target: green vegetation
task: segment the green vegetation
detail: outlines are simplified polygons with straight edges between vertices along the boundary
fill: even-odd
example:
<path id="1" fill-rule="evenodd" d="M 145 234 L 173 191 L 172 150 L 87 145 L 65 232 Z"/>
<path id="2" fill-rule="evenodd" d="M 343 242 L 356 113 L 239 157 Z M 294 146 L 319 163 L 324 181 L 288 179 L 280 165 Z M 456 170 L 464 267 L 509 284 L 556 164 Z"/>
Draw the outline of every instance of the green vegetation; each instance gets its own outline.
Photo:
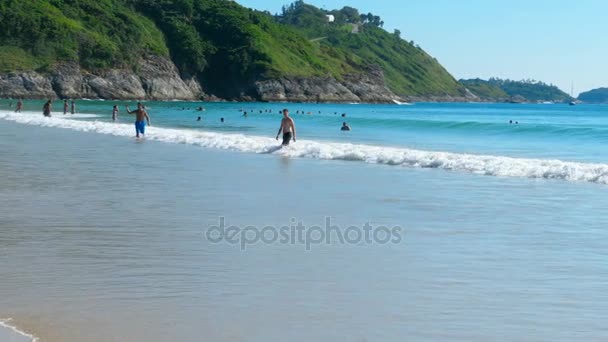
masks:
<path id="1" fill-rule="evenodd" d="M 231 98 L 248 94 L 254 81 L 286 77 L 332 76 L 340 80 L 345 74 L 362 73 L 372 65 L 378 65 L 384 72 L 388 87 L 399 95 L 425 96 L 432 95 L 463 95 L 464 88 L 434 59 L 417 46 L 400 38 L 400 32 L 389 33 L 381 28 L 384 24 L 380 17 L 371 13 L 361 14 L 355 8 L 345 7 L 340 10 L 325 11 L 299 1 L 285 7 L 281 17 L 245 8 L 233 1 L 217 0 L 4 0 L 0 2 L 0 72 L 23 70 L 49 71 L 59 62 L 73 61 L 90 71 L 120 67 L 136 67 L 138 59 L 147 54 L 169 56 L 183 75 L 194 76 L 201 80 L 208 91 L 223 97 Z M 333 15 L 336 21 L 330 22 L 326 15 Z"/>
<path id="2" fill-rule="evenodd" d="M 587 103 L 599 104 L 603 104 L 608 103 L 608 88 L 598 88 L 579 94 L 578 100 Z"/>
<path id="3" fill-rule="evenodd" d="M 113 67 L 132 63 L 136 57 L 132 52 L 145 51 L 166 56 L 167 51 L 162 34 L 149 19 L 130 10 L 119 0 L 87 0 L 83 1 L 71 0 L 3 0 L 0 4 L 0 46 L 6 55 L 8 50 L 26 52 L 28 56 L 20 63 L 4 59 L 0 59 L 0 69 L 5 70 L 14 66 L 17 70 L 34 68 L 54 63 L 58 60 L 71 61 L 79 61 L 84 68 L 102 68 Z"/>
<path id="4" fill-rule="evenodd" d="M 390 34 L 381 28 L 384 24 L 381 18 L 371 13 L 365 14 L 359 14 L 358 10 L 351 7 L 345 7 L 340 10 L 324 11 L 299 0 L 288 6 L 284 6 L 281 15 L 276 18 L 278 22 L 295 27 L 310 39 L 325 37 L 317 43 L 335 53 L 345 56 L 346 63 L 360 67 L 372 64 L 380 66 L 385 74 L 387 84 L 391 90 L 400 95 L 435 95 L 439 96 L 450 95 L 464 95 L 464 89 L 437 61 L 412 42 L 408 42 L 400 38 L 400 31 Z M 332 23 L 328 22 L 327 15 L 332 15 L 336 20 Z"/>
<path id="5" fill-rule="evenodd" d="M 462 84 L 473 93 L 484 100 L 499 101 L 507 101 L 515 99 L 522 99 L 528 102 L 550 101 L 557 102 L 566 102 L 572 100 L 570 96 L 555 86 L 538 81 L 530 80 L 515 81 L 511 80 L 505 80 L 497 78 L 491 78 L 488 80 L 474 79 L 464 80 L 460 80 L 461 85 Z"/>

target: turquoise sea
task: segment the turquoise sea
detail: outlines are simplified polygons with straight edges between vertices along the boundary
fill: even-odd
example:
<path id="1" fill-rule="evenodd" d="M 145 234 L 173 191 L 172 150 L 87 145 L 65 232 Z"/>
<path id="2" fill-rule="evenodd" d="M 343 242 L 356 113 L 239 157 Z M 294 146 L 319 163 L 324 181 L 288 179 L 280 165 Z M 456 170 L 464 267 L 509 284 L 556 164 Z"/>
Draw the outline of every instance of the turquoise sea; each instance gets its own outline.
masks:
<path id="1" fill-rule="evenodd" d="M 468 104 L 358 105 L 234 103 L 146 102 L 152 122 L 144 139 L 135 139 L 133 119 L 124 112 L 126 102 L 78 101 L 75 116 L 55 111 L 51 119 L 41 116 L 41 101 L 26 101 L 24 114 L 12 113 L 9 100 L 1 100 L 0 111 L 0 322 L 45 341 L 428 341 L 447 340 L 470 341 L 607 341 L 608 286 L 608 106 L 590 105 Z M 275 139 L 283 108 L 288 108 L 297 125 L 298 141 L 283 149 Z M 27 337 L 0 327 L 0 339 L 32 340 Z M 111 122 L 112 105 L 120 105 L 119 122 Z M 350 132 L 339 131 L 344 120 L 354 129 Z M 370 226 L 371 239 L 362 237 Z"/>

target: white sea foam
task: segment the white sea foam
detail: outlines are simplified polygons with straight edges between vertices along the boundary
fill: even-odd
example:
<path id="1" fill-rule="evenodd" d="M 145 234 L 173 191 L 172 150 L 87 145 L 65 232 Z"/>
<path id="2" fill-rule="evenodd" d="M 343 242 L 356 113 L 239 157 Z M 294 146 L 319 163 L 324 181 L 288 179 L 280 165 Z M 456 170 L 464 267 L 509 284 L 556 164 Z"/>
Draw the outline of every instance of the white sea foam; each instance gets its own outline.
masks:
<path id="1" fill-rule="evenodd" d="M 495 176 L 566 180 L 608 184 L 608 164 L 581 163 L 546 159 L 532 159 L 485 155 L 480 155 L 446 152 L 427 151 L 393 147 L 301 140 L 287 148 L 277 148 L 277 142 L 271 138 L 238 134 L 204 132 L 192 130 L 148 127 L 146 139 L 172 143 L 188 144 L 211 148 L 253 153 L 270 153 L 297 158 L 309 158 L 329 160 L 343 160 L 421 168 L 435 168 Z M 0 111 L 0 119 L 8 120 L 24 124 L 71 129 L 80 131 L 130 137 L 134 135 L 133 124 L 123 124 L 94 121 L 79 121 L 61 117 L 46 118 L 40 115 L 16 114 Z"/>
<path id="2" fill-rule="evenodd" d="M 89 114 L 77 113 L 75 114 L 66 114 L 66 118 L 99 118 L 103 116 L 102 115 L 96 114 Z M 64 115 L 62 114 L 54 114 L 57 115 Z M 67 116 L 69 115 L 69 117 Z"/>
<path id="3" fill-rule="evenodd" d="M 8 341 L 12 341 L 16 342 L 20 341 L 37 342 L 38 338 L 30 334 L 24 332 L 20 330 L 14 326 L 9 324 L 13 320 L 9 318 L 7 319 L 0 319 L 0 336 L 3 340 Z"/>

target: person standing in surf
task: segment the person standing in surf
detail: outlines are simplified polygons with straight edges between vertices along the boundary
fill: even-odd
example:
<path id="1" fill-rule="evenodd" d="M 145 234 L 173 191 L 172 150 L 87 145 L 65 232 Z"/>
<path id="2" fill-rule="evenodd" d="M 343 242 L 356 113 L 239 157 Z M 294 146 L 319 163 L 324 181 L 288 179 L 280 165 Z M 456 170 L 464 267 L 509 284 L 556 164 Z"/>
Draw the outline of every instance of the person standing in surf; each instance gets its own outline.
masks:
<path id="1" fill-rule="evenodd" d="M 76 105 L 74 100 L 72 100 L 71 103 L 71 114 L 75 114 L 76 112 Z"/>
<path id="2" fill-rule="evenodd" d="M 64 101 L 64 107 L 63 105 L 64 113 L 62 114 L 66 115 L 68 112 L 69 106 L 68 101 L 66 98 Z"/>
<path id="3" fill-rule="evenodd" d="M 112 117 L 112 121 L 116 121 L 118 117 L 117 118 L 119 110 L 117 105 L 114 105 L 113 108 Z"/>
<path id="4" fill-rule="evenodd" d="M 23 106 L 23 102 L 21 98 L 20 98 L 17 103 L 15 113 L 21 113 Z"/>
<path id="5" fill-rule="evenodd" d="M 126 106 L 126 110 L 128 114 L 131 114 L 136 116 L 135 126 L 136 130 L 136 137 L 139 138 L 141 133 L 141 136 L 145 134 L 146 121 L 148 126 L 150 126 L 150 119 L 146 111 L 144 106 L 140 103 L 138 103 L 138 109 L 134 110 L 135 111 L 130 111 L 128 106 Z"/>
<path id="6" fill-rule="evenodd" d="M 52 102 L 53 101 L 49 100 L 44 104 L 43 109 L 43 115 L 46 117 L 51 117 L 52 103 Z"/>
<path id="7" fill-rule="evenodd" d="M 283 139 L 282 146 L 288 146 L 292 138 L 295 143 L 296 141 L 296 130 L 294 121 L 289 115 L 288 109 L 283 109 L 283 118 L 281 122 L 281 125 L 277 134 L 276 139 L 277 140 L 279 139 L 279 135 L 283 132 Z"/>

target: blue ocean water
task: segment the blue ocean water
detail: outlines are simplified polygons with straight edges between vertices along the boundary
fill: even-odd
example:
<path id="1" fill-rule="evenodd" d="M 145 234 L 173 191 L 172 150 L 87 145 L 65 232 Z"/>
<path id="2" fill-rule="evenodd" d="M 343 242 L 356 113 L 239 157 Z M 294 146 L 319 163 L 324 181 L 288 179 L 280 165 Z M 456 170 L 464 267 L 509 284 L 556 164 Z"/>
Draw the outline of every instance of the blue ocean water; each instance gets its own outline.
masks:
<path id="1" fill-rule="evenodd" d="M 153 140 L 254 153 L 271 153 L 294 157 L 336 160 L 345 160 L 412 167 L 435 168 L 498 176 L 557 179 L 608 184 L 608 170 L 604 152 L 608 137 L 608 122 L 604 114 L 604 106 L 595 106 L 487 104 L 418 104 L 411 106 L 383 105 L 357 105 L 271 104 L 158 102 L 146 104 L 153 119 L 153 125 L 148 136 Z M 23 123 L 126 136 L 133 135 L 132 119 L 124 111 L 124 103 L 84 101 L 78 106 L 81 113 L 74 116 L 57 113 L 52 120 L 46 120 L 40 115 L 17 115 L 4 112 L 3 118 Z M 281 116 L 279 111 L 288 106 L 297 123 L 299 142 L 287 149 L 277 150 L 277 144 L 272 138 L 276 133 Z M 119 116 L 119 125 L 110 121 L 112 104 L 118 104 L 123 112 Z M 350 132 L 340 132 L 341 122 L 346 122 L 354 129 Z M 29 107 L 40 107 L 41 103 L 31 103 Z"/>
<path id="2" fill-rule="evenodd" d="M 246 134 L 272 137 L 277 128 L 281 109 L 288 108 L 301 130 L 300 137 L 304 139 L 403 147 L 441 151 L 537 158 L 553 158 L 574 161 L 606 162 L 603 151 L 608 139 L 608 107 L 600 105 L 569 106 L 565 104 L 440 104 L 417 104 L 413 106 L 377 105 L 258 104 L 238 103 L 185 103 L 166 102 L 147 104 L 156 124 L 163 127 L 219 132 L 236 132 Z M 85 113 L 103 114 L 90 120 L 109 121 L 112 102 L 85 102 L 78 107 Z M 338 131 L 344 121 L 354 128 L 354 132 L 345 134 Z M 118 103 L 122 112 L 121 121 L 131 122 L 124 113 L 123 103 Z M 195 111 L 200 106 L 204 106 L 205 112 Z M 203 117 L 201 123 L 194 120 L 199 116 Z M 225 117 L 225 124 L 220 123 L 220 117 Z M 247 111 L 247 118 L 241 115 Z"/>
<path id="3" fill-rule="evenodd" d="M 603 291 L 608 281 L 608 244 L 606 125 L 602 106 L 483 104 L 349 105 L 147 102 L 152 121 L 145 140 L 135 140 L 132 119 L 120 111 L 118 124 L 111 122 L 111 101 L 78 101 L 79 114 L 44 118 L 38 111 L 12 115 L 3 100 L 0 119 L 0 318 L 46 341 L 157 341 L 380 340 L 384 341 L 489 340 L 547 341 L 607 340 L 608 295 Z M 302 243 L 253 243 L 244 250 L 238 244 L 209 242 L 204 232 L 224 218 L 229 226 L 246 227 L 285 226 L 295 221 L 322 226 L 327 218 L 342 229 L 366 224 L 402 227 L 399 243 L 318 243 L 308 251 Z M 298 141 L 288 148 L 278 149 L 275 137 L 282 107 L 289 108 L 297 124 Z M 350 133 L 338 130 L 344 120 L 354 128 Z M 41 108 L 41 102 L 27 102 L 26 111 Z"/>
<path id="4" fill-rule="evenodd" d="M 569 106 L 564 104 L 545 105 L 497 104 L 417 104 L 413 106 L 379 105 L 253 104 L 198 104 L 152 103 L 147 105 L 159 126 L 225 132 L 240 132 L 254 135 L 271 136 L 277 128 L 281 109 L 288 108 L 301 129 L 301 138 L 329 141 L 373 144 L 443 151 L 574 160 L 603 162 L 601 150 L 608 141 L 608 106 L 596 105 Z M 104 103 L 84 107 L 91 113 L 109 113 L 109 106 Z M 338 130 L 344 120 L 354 129 L 355 133 L 341 134 Z M 193 109 L 203 105 L 206 111 L 201 113 Z M 202 122 L 194 121 L 197 116 L 204 118 Z M 225 125 L 220 124 L 220 117 L 225 117 Z M 244 111 L 249 112 L 246 118 L 241 116 Z"/>

